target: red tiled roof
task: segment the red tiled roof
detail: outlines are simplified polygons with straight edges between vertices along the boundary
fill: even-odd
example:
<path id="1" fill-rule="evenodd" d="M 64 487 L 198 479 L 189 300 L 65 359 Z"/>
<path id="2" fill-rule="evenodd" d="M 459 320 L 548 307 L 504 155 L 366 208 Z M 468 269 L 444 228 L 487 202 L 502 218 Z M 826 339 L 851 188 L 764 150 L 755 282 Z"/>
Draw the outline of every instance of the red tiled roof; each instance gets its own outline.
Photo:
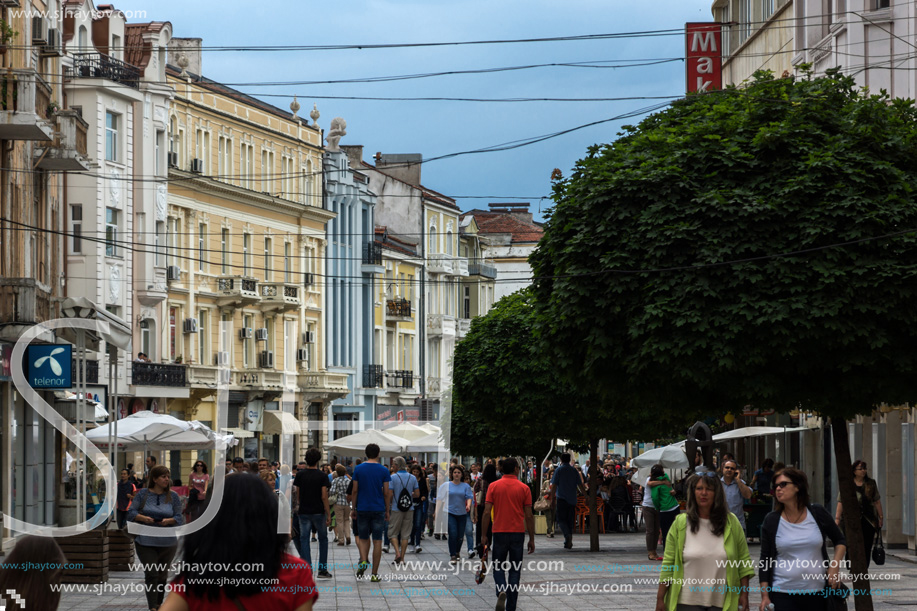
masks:
<path id="1" fill-rule="evenodd" d="M 480 214 L 476 211 L 466 213 L 475 217 L 480 234 L 511 233 L 511 243 L 527 243 L 539 241 L 543 234 L 543 228 L 535 224 L 525 222 L 510 214 L 486 212 Z"/>

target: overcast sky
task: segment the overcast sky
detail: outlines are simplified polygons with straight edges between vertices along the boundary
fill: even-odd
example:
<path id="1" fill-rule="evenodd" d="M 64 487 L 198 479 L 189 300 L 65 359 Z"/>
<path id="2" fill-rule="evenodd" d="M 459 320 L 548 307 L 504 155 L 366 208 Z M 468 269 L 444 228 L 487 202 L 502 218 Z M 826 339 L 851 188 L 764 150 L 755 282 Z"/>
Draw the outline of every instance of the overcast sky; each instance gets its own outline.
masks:
<path id="1" fill-rule="evenodd" d="M 643 109 L 666 100 L 631 100 L 592 102 L 534 102 L 396 101 L 323 99 L 316 96 L 510 98 L 610 98 L 682 95 L 685 89 L 683 60 L 626 68 L 553 67 L 373 83 L 260 86 L 256 83 L 334 80 L 576 62 L 611 63 L 626 60 L 668 60 L 684 57 L 684 36 L 682 32 L 663 36 L 575 41 L 406 48 L 303 51 L 204 51 L 203 74 L 247 93 L 281 95 L 262 98 L 286 110 L 296 93 L 306 117 L 315 102 L 321 114 L 318 124 L 327 130 L 332 118 L 340 116 L 348 122 L 343 144 L 363 144 L 366 161 L 375 153 L 421 153 L 425 159 L 542 136 Z M 330 45 L 444 42 L 578 36 L 675 29 L 682 30 L 686 21 L 711 21 L 711 0 L 357 0 L 270 0 L 259 4 L 237 0 L 115 0 L 115 7 L 127 11 L 146 10 L 146 19 L 128 17 L 131 22 L 151 20 L 172 22 L 174 37 L 201 37 L 205 47 L 288 45 Z M 464 211 L 513 196 L 548 197 L 554 167 L 566 175 L 592 144 L 613 141 L 621 125 L 636 123 L 639 118 L 604 123 L 514 150 L 467 155 L 425 163 L 421 181 L 428 187 L 456 198 Z M 537 215 L 549 202 L 534 200 L 531 208 Z M 471 195 L 488 196 L 484 199 L 457 198 Z"/>

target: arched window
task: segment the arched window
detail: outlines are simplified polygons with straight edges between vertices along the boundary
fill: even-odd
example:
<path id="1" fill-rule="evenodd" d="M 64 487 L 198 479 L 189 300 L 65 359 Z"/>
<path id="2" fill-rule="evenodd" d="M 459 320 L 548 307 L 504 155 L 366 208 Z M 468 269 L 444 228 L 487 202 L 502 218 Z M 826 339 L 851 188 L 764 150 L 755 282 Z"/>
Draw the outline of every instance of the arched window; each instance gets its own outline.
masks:
<path id="1" fill-rule="evenodd" d="M 447 227 L 446 238 L 445 250 L 447 255 L 453 255 L 453 235 L 451 227 Z"/>
<path id="2" fill-rule="evenodd" d="M 79 29 L 78 41 L 79 49 L 79 53 L 85 53 L 89 52 L 88 43 L 88 31 L 85 25 L 81 25 Z"/>
<path id="3" fill-rule="evenodd" d="M 437 237 L 436 230 L 436 226 L 435 222 L 431 222 L 429 230 L 428 249 L 428 254 L 432 254 L 436 251 Z"/>
<path id="4" fill-rule="evenodd" d="M 150 318 L 147 318 L 142 320 L 140 324 L 141 344 L 141 351 L 145 353 L 150 360 L 156 360 L 155 340 L 156 336 L 156 324 L 154 319 Z"/>

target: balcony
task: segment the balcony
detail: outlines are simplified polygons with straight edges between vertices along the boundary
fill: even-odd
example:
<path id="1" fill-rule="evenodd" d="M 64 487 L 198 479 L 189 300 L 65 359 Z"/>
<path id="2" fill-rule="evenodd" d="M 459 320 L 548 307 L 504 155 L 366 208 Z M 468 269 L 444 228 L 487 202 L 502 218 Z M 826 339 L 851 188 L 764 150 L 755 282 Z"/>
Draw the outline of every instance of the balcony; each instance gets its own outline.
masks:
<path id="1" fill-rule="evenodd" d="M 467 318 L 462 318 L 457 320 L 456 329 L 456 337 L 461 338 L 465 337 L 470 330 L 471 320 Z"/>
<path id="2" fill-rule="evenodd" d="M 152 307 L 157 305 L 166 299 L 167 295 L 167 268 L 163 266 L 158 266 L 154 265 L 151 269 L 144 265 L 144 276 L 148 273 L 146 270 L 152 269 L 152 278 L 145 277 L 135 277 L 135 282 L 137 286 L 135 293 L 141 305 Z M 154 255 L 150 253 L 137 253 L 136 258 L 144 255 L 152 259 Z"/>
<path id="3" fill-rule="evenodd" d="M 407 370 L 386 371 L 386 387 L 390 389 L 413 389 L 414 380 L 413 371 Z"/>
<path id="4" fill-rule="evenodd" d="M 221 369 L 219 367 L 200 364 L 188 364 L 188 383 L 193 387 L 202 387 L 215 389 L 220 379 L 220 373 Z M 230 380 L 224 378 L 224 383 L 228 385 Z"/>
<path id="5" fill-rule="evenodd" d="M 453 270 L 454 268 L 454 275 L 459 276 L 469 276 L 468 260 L 463 258 L 454 260 Z"/>
<path id="6" fill-rule="evenodd" d="M 453 274 L 453 256 L 440 253 L 436 253 L 428 255 L 426 264 L 427 272 L 434 274 Z"/>
<path id="7" fill-rule="evenodd" d="M 74 63 L 70 76 L 72 78 L 98 78 L 113 81 L 135 89 L 139 88 L 139 82 L 141 75 L 139 69 L 122 61 L 101 53 L 80 53 L 73 55 Z"/>
<path id="8" fill-rule="evenodd" d="M 411 301 L 401 298 L 396 299 L 388 299 L 386 302 L 386 308 L 387 320 L 392 322 L 399 321 L 408 321 L 412 320 L 412 306 Z"/>
<path id="9" fill-rule="evenodd" d="M 473 259 L 468 262 L 468 273 L 472 276 L 481 276 L 490 279 L 496 279 L 497 273 L 496 267 L 492 263 L 488 263 L 481 259 Z"/>
<path id="10" fill-rule="evenodd" d="M 428 377 L 426 384 L 426 390 L 427 394 L 438 394 L 442 392 L 442 378 L 436 377 Z"/>
<path id="11" fill-rule="evenodd" d="M 243 306 L 259 302 L 261 297 L 258 291 L 258 286 L 257 279 L 241 276 L 222 276 L 217 279 L 218 304 L 222 307 L 230 305 Z"/>
<path id="12" fill-rule="evenodd" d="M 350 392 L 348 385 L 348 378 L 347 374 L 343 374 L 323 372 L 312 372 L 297 375 L 297 381 L 300 389 L 305 395 L 304 401 L 314 401 L 327 399 L 330 400 L 347 396 Z"/>
<path id="13" fill-rule="evenodd" d="M 21 323 L 32 324 L 52 319 L 51 289 L 32 278 L 6 278 L 0 277 L 0 323 Z"/>
<path id="14" fill-rule="evenodd" d="M 363 388 L 382 388 L 384 384 L 383 366 L 381 365 L 367 364 L 369 365 L 364 365 L 363 378 Z"/>
<path id="15" fill-rule="evenodd" d="M 453 317 L 441 314 L 429 314 L 427 327 L 429 336 L 454 336 L 456 332 L 456 322 Z"/>
<path id="16" fill-rule="evenodd" d="M 286 311 L 298 309 L 302 304 L 299 287 L 296 285 L 279 282 L 264 282 L 259 285 L 261 300 L 261 309 L 266 312 L 273 311 Z"/>
<path id="17" fill-rule="evenodd" d="M 0 140 L 21 140 L 52 141 L 54 134 L 53 128 L 48 119 L 51 99 L 51 89 L 36 71 L 29 69 L 22 69 L 0 71 Z"/>
<path id="18" fill-rule="evenodd" d="M 99 361 L 95 360 L 86 360 L 85 364 L 86 379 L 85 384 L 98 384 L 99 378 Z M 79 379 L 77 373 L 77 367 L 78 361 L 75 356 L 72 361 L 71 374 L 72 383 L 74 388 L 77 386 Z"/>
<path id="19" fill-rule="evenodd" d="M 385 273 L 382 256 L 382 247 L 381 243 L 373 242 L 363 244 L 362 269 L 362 273 L 379 274 Z"/>
<path id="20" fill-rule="evenodd" d="M 36 168 L 54 171 L 87 171 L 91 168 L 87 152 L 87 141 L 88 125 L 76 110 L 60 110 L 55 115 L 57 126 L 53 143 L 49 147 L 35 148 Z"/>
<path id="21" fill-rule="evenodd" d="M 134 396 L 182 396 L 187 397 L 187 366 L 183 364 L 170 364 L 139 362 L 132 362 L 131 367 L 132 387 L 151 387 L 164 388 L 185 389 L 185 394 L 158 393 L 155 390 L 153 394 L 136 392 Z"/>

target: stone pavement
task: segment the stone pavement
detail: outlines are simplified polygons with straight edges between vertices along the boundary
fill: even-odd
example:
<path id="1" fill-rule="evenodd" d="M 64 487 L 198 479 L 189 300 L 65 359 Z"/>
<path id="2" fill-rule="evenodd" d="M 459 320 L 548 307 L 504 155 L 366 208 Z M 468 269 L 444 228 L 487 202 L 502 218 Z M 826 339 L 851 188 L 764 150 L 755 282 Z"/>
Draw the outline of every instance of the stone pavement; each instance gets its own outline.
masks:
<path id="1" fill-rule="evenodd" d="M 600 536 L 601 552 L 588 552 L 589 535 L 575 535 L 573 550 L 563 550 L 561 537 L 549 539 L 542 535 L 536 537 L 536 553 L 525 557 L 525 562 L 534 561 L 540 565 L 523 569 L 522 584 L 533 590 L 520 593 L 518 609 L 561 611 L 588 609 L 646 611 L 655 607 L 656 585 L 650 581 L 658 572 L 659 563 L 648 562 L 644 550 L 644 534 L 608 534 Z M 334 579 L 316 581 L 321 593 L 316 608 L 348 611 L 386 609 L 435 611 L 484 610 L 493 609 L 496 602 L 493 578 L 489 575 L 483 584 L 476 586 L 471 560 L 456 571 L 448 571 L 447 541 L 426 537 L 421 554 L 408 554 L 408 561 L 442 563 L 438 568 L 429 565 L 396 570 L 391 563 L 394 553 L 384 554 L 380 573 L 385 581 L 374 584 L 367 579 L 357 581 L 352 567 L 358 560 L 356 544 L 344 547 L 329 543 L 329 561 Z M 123 593 L 126 588 L 143 584 L 142 573 L 110 573 L 107 593 L 64 593 L 59 608 L 63 611 L 103 610 L 143 611 L 147 609 L 142 591 Z M 890 550 L 884 567 L 873 567 L 872 572 L 901 577 L 899 581 L 872 581 L 872 587 L 886 589 L 886 593 L 874 595 L 875 609 L 917 606 L 917 566 L 906 550 Z M 751 558 L 758 559 L 759 545 L 750 545 Z M 752 608 L 756 610 L 760 597 L 754 593 L 750 596 Z M 318 557 L 317 544 L 313 544 L 313 559 Z"/>

